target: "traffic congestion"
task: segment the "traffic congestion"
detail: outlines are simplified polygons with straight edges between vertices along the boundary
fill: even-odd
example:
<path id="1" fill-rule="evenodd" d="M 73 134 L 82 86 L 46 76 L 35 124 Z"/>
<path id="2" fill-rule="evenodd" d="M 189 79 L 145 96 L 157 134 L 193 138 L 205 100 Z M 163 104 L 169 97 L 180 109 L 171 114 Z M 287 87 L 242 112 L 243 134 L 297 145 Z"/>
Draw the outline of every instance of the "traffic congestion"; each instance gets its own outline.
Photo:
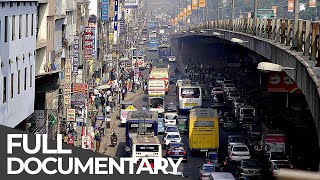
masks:
<path id="1" fill-rule="evenodd" d="M 281 168 L 293 168 L 285 151 L 285 136 L 283 132 L 269 128 L 260 121 L 255 105 L 248 103 L 245 97 L 241 96 L 240 89 L 235 77 L 226 72 L 215 72 L 200 65 L 188 67 L 172 52 L 170 37 L 173 31 L 163 18 L 164 15 L 157 18 L 150 15 L 145 20 L 141 29 L 137 29 L 138 33 L 136 46 L 130 49 L 130 56 L 123 63 L 123 68 L 134 68 L 140 74 L 143 81 L 142 85 L 143 93 L 134 97 L 133 100 L 121 102 L 117 124 L 114 129 L 119 135 L 118 145 L 114 147 L 115 155 L 119 157 L 127 156 L 140 158 L 148 156 L 150 164 L 154 164 L 152 158 L 161 157 L 176 159 L 182 158 L 183 162 L 180 166 L 179 171 L 176 175 L 191 179 L 217 179 L 222 176 L 228 179 L 271 179 Z M 206 71 L 210 71 L 210 75 L 204 75 Z"/>

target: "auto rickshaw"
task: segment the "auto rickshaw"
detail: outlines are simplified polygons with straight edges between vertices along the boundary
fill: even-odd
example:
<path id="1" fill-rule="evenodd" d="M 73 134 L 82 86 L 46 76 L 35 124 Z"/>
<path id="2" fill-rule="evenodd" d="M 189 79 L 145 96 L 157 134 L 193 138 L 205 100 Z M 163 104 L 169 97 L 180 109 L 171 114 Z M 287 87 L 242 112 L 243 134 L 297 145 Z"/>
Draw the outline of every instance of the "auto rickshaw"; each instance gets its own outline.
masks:
<path id="1" fill-rule="evenodd" d="M 179 132 L 183 133 L 181 134 L 186 134 L 188 131 L 188 124 L 187 126 L 188 118 L 185 116 L 180 116 L 180 114 L 177 118 L 176 124 L 179 130 Z"/>

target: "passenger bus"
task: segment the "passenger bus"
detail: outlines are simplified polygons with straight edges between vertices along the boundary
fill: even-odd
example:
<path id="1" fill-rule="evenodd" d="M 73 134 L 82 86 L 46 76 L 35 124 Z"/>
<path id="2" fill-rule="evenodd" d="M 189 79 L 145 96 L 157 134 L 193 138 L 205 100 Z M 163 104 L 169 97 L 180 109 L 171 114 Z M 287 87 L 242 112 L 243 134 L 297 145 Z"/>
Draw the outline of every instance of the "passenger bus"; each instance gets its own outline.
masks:
<path id="1" fill-rule="evenodd" d="M 170 45 L 166 44 L 163 44 L 159 45 L 158 52 L 159 50 L 159 57 L 165 59 L 167 59 L 170 55 L 171 57 L 171 49 Z"/>
<path id="2" fill-rule="evenodd" d="M 177 91 L 176 89 L 177 96 L 179 103 L 179 111 L 183 113 L 183 112 L 187 112 L 194 107 L 201 107 L 202 105 L 202 91 L 201 87 L 197 82 L 193 82 L 190 80 L 183 80 L 177 82 Z"/>
<path id="3" fill-rule="evenodd" d="M 274 10 L 272 9 L 257 9 L 257 18 L 273 18 L 274 16 Z"/>
<path id="4" fill-rule="evenodd" d="M 136 136 L 140 134 L 150 135 L 157 136 L 158 132 L 157 128 L 158 114 L 157 112 L 145 111 L 147 112 L 137 111 L 130 111 L 132 112 L 128 112 L 127 119 L 125 127 L 126 144 L 126 148 L 125 148 L 127 152 L 130 152 L 131 142 L 131 137 Z"/>
<path id="5" fill-rule="evenodd" d="M 162 158 L 162 147 L 159 139 L 157 136 L 145 135 L 136 135 L 138 136 L 133 136 L 131 139 L 132 144 L 131 145 L 131 157 L 134 158 L 139 158 L 140 160 L 143 158 L 148 158 L 150 164 L 153 169 L 154 165 L 154 159 L 158 158 Z"/>

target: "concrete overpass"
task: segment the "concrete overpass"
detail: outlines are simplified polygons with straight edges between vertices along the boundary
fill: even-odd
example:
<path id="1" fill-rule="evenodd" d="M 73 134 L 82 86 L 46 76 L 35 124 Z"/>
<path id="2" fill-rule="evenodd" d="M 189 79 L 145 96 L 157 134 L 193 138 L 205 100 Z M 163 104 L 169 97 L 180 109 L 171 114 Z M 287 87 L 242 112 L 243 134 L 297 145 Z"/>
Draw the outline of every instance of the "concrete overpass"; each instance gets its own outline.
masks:
<path id="1" fill-rule="evenodd" d="M 279 64 L 283 66 L 295 68 L 295 70 L 288 70 L 286 72 L 298 85 L 304 94 L 315 122 L 316 128 L 318 133 L 318 137 L 320 137 L 320 52 L 319 29 L 319 22 L 315 22 L 299 20 L 298 29 L 295 36 L 297 44 L 297 48 L 292 48 L 293 20 L 287 19 L 257 19 L 257 24 L 253 23 L 253 19 L 236 19 L 232 22 L 231 20 L 220 20 L 201 23 L 197 26 L 189 27 L 189 31 L 180 32 L 174 35 L 172 39 L 172 43 L 182 49 L 184 39 L 194 36 L 215 37 L 216 39 L 225 43 L 235 43 L 230 40 L 233 38 L 237 38 L 243 41 L 240 45 L 255 52 L 276 64 Z"/>

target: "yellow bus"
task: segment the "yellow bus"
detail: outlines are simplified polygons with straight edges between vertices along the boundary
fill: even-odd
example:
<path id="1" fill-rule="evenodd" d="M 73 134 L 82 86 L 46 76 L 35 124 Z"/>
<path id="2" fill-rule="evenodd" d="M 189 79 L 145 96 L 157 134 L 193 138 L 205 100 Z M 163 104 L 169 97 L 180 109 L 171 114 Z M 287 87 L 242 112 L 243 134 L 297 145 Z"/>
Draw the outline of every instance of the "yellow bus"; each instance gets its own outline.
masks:
<path id="1" fill-rule="evenodd" d="M 206 108 L 194 108 L 190 110 L 189 119 L 189 145 L 190 151 L 191 153 L 196 152 L 203 152 L 218 151 L 219 145 L 219 133 L 218 114 L 216 109 Z"/>

